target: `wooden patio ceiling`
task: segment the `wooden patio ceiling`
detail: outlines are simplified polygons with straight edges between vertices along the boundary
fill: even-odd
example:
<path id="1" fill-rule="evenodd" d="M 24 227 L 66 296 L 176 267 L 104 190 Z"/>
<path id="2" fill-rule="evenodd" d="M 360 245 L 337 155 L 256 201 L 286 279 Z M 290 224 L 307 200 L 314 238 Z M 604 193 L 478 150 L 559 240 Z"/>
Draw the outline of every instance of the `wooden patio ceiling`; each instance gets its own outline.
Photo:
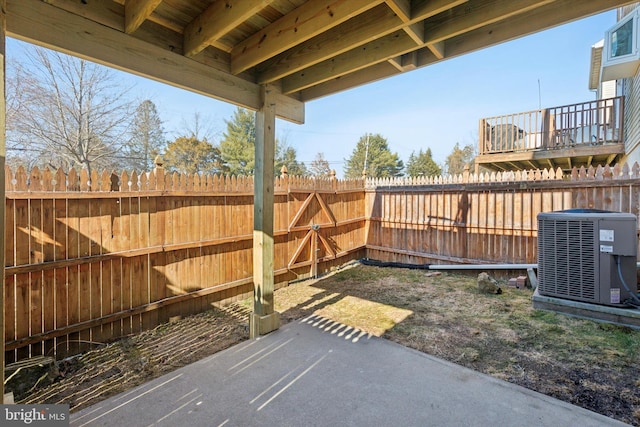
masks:
<path id="1" fill-rule="evenodd" d="M 260 107 L 260 85 L 269 85 L 276 93 L 276 113 L 278 117 L 298 123 L 304 122 L 304 102 L 408 71 L 613 8 L 631 2 L 619 0 L 6 0 L 6 27 L 8 36 L 51 48 L 255 110 Z M 594 41 L 585 40 L 585 49 Z"/>

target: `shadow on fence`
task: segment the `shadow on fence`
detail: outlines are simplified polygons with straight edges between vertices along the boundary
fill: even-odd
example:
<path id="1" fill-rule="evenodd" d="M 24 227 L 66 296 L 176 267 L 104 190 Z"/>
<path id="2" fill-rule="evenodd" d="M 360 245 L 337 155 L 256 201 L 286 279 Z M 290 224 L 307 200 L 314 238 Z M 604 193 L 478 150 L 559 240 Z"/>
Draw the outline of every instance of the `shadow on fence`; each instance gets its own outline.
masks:
<path id="1" fill-rule="evenodd" d="M 65 355 L 80 352 L 92 345 L 150 328 L 174 318 L 250 296 L 252 291 L 253 187 L 252 178 L 167 174 L 160 168 L 150 173 L 94 174 L 33 169 L 28 175 L 21 167 L 14 173 L 6 170 L 5 337 L 8 362 L 39 354 Z M 365 257 L 408 263 L 535 263 L 537 247 L 537 213 L 579 207 L 635 213 L 640 205 L 640 167 L 636 165 L 573 170 L 570 176 L 551 170 L 477 175 L 466 173 L 452 177 L 342 181 L 282 176 L 275 181 L 274 236 L 276 286 L 284 286 L 288 281 L 318 275 L 349 261 Z"/>
<path id="2" fill-rule="evenodd" d="M 60 357 L 80 352 L 94 345 L 154 327 L 173 318 L 206 310 L 213 304 L 223 304 L 250 296 L 252 291 L 253 201 L 253 180 L 249 177 L 198 176 L 169 174 L 158 168 L 151 173 L 93 174 L 33 169 L 29 174 L 20 167 L 14 175 L 7 169 L 7 184 L 5 237 L 7 241 L 6 264 L 5 334 L 7 363 L 43 353 Z M 308 276 L 313 272 L 323 271 L 362 255 L 364 219 L 354 223 L 343 219 L 349 212 L 362 216 L 363 185 L 351 182 L 283 177 L 276 180 L 275 274 L 279 286 L 290 280 Z M 319 253 L 302 236 L 312 231 L 313 224 L 322 224 L 321 229 L 313 230 Z M 298 265 L 290 265 L 291 254 L 298 251 Z M 343 192 L 348 201 L 339 199 Z M 333 221 L 326 221 L 327 212 Z M 303 202 L 313 196 L 311 203 Z"/>

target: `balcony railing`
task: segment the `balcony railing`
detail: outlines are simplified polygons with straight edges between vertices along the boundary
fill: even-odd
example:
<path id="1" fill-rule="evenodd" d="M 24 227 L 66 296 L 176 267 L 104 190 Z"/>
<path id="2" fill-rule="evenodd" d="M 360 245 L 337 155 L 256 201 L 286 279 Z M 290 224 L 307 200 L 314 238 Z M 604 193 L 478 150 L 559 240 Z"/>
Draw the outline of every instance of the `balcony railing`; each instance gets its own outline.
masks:
<path id="1" fill-rule="evenodd" d="M 619 97 L 597 100 L 588 102 L 481 119 L 479 127 L 479 154 L 484 155 L 489 154 L 522 152 L 538 150 L 552 150 L 623 142 L 623 113 L 624 97 Z"/>

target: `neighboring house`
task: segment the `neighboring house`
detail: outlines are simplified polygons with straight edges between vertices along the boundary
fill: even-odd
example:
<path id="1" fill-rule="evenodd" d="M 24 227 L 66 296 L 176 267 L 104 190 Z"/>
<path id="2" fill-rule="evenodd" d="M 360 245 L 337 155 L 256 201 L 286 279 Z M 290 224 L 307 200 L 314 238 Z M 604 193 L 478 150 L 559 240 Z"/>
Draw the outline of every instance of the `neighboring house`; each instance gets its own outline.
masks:
<path id="1" fill-rule="evenodd" d="M 604 38 L 592 46 L 589 76 L 589 88 L 595 92 L 595 100 L 582 103 L 480 119 L 477 166 L 496 171 L 542 168 L 560 168 L 569 172 L 573 167 L 640 163 L 640 7 L 638 2 L 619 9 L 617 23 L 602 34 Z"/>
<path id="2" fill-rule="evenodd" d="M 635 3 L 618 9 L 618 22 L 604 34 L 604 39 L 599 50 L 596 48 L 592 55 L 590 82 L 590 89 L 596 90 L 599 96 L 606 96 L 611 92 L 624 97 L 624 125 L 625 161 L 630 164 L 636 162 L 640 163 L 640 21 L 640 2 Z M 598 55 L 602 58 L 598 62 Z M 596 79 L 592 77 L 600 76 Z"/>

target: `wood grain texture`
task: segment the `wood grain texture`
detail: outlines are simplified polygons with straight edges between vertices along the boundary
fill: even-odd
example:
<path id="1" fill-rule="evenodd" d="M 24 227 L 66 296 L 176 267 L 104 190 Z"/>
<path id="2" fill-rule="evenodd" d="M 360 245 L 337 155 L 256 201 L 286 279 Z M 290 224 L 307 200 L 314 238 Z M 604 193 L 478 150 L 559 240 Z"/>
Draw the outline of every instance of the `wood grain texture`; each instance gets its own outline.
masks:
<path id="1" fill-rule="evenodd" d="M 85 181 L 89 177 L 69 172 L 68 189 L 52 183 L 59 172 L 36 171 L 41 180 L 33 193 L 25 170 L 4 170 L 16 183 L 6 196 L 7 246 L 15 249 L 6 260 L 5 336 L 7 343 L 7 361 L 51 351 L 60 357 L 88 349 L 90 341 L 106 341 L 156 326 L 174 316 L 183 316 L 206 309 L 213 302 L 234 301 L 246 294 L 253 281 L 253 180 L 216 176 L 197 181 L 176 175 L 167 185 L 162 169 L 151 172 L 156 187 L 123 185 L 114 191 L 91 188 Z M 537 250 L 537 213 L 576 207 L 599 208 L 640 214 L 640 165 L 614 167 L 578 169 L 567 175 L 551 170 L 476 175 L 468 173 L 456 176 L 344 181 L 292 177 L 278 178 L 273 184 L 273 278 L 276 289 L 290 279 L 325 273 L 342 263 L 365 256 L 404 262 L 504 262 L 535 263 Z"/>

